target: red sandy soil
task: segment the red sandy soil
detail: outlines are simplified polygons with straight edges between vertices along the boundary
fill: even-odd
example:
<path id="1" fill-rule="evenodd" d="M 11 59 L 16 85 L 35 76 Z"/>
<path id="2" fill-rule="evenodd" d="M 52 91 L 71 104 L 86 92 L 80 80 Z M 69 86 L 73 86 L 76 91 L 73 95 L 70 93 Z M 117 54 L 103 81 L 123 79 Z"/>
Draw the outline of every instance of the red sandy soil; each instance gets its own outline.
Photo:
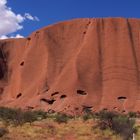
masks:
<path id="1" fill-rule="evenodd" d="M 46 27 L 32 33 L 28 38 L 22 39 L 14 39 L 0 40 L 0 106 L 18 107 L 26 109 L 45 109 L 46 111 L 51 109 L 57 111 L 70 113 L 74 114 L 82 111 L 83 108 L 89 108 L 95 111 L 104 108 L 117 110 L 134 111 L 140 111 L 140 35 L 140 19 L 110 18 L 87 18 L 83 19 L 77 19 L 60 23 Z"/>

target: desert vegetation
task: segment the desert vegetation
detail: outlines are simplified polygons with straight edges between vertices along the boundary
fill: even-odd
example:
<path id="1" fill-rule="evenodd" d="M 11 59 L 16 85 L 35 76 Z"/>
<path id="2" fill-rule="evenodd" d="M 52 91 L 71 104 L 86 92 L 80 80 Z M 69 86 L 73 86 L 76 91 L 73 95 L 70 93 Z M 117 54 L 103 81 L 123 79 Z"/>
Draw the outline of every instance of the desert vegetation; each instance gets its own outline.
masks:
<path id="1" fill-rule="evenodd" d="M 98 121 L 97 122 L 97 126 L 102 130 L 108 129 L 112 131 L 116 134 L 119 134 L 123 139 L 124 140 L 128 140 L 133 138 L 133 134 L 136 134 L 138 130 L 138 129 L 135 125 L 135 117 L 137 117 L 133 114 L 135 113 L 127 114 L 120 114 L 116 112 L 112 112 L 104 110 L 103 110 L 98 113 L 97 114 Z"/>
<path id="2" fill-rule="evenodd" d="M 135 135 L 136 140 L 140 140 L 140 132 L 139 123 L 136 121 L 140 119 L 139 118 L 138 114 L 133 112 L 129 112 L 128 114 L 124 114 L 115 112 L 111 112 L 106 110 L 101 110 L 100 112 L 94 113 L 88 108 L 83 109 L 83 115 L 81 116 L 77 116 L 77 117 L 55 112 L 45 112 L 40 110 L 36 111 L 24 111 L 20 109 L 14 109 L 2 107 L 0 107 L 0 139 L 3 140 L 19 140 L 17 139 L 26 140 L 30 140 L 35 139 L 33 140 L 43 139 L 41 140 L 50 139 L 59 140 L 63 139 L 65 140 L 69 139 L 76 140 L 93 140 L 97 139 L 102 140 L 131 140 L 133 136 L 134 133 Z"/>

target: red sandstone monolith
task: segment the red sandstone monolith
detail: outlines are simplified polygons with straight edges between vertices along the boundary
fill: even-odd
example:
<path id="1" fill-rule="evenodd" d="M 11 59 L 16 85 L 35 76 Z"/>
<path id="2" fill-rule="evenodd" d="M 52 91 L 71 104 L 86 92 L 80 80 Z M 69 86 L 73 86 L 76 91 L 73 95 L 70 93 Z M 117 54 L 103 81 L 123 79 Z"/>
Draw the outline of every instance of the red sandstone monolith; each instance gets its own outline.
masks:
<path id="1" fill-rule="evenodd" d="M 43 28 L 32 33 L 28 38 L 22 39 L 16 39 L 0 40 L 0 106 L 19 107 L 25 109 L 39 109 L 52 110 L 74 114 L 80 112 L 84 109 L 91 109 L 95 111 L 105 108 L 108 109 L 122 111 L 122 110 L 129 111 L 140 111 L 140 35 L 140 19 L 110 18 L 101 18 L 93 19 L 88 18 L 84 19 L 79 19 L 63 22 Z"/>

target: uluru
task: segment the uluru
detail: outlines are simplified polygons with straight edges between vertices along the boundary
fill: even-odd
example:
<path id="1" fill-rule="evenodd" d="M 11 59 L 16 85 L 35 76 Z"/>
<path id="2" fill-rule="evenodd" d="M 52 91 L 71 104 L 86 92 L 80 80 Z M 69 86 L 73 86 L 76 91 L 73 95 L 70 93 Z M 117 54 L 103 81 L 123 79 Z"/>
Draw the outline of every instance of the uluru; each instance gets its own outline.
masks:
<path id="1" fill-rule="evenodd" d="M 140 19 L 126 18 L 82 18 L 62 22 L 45 27 L 32 33 L 27 38 L 19 39 L 8 39 L 0 40 L 0 106 L 6 106 L 15 108 L 30 109 L 42 109 L 46 111 L 53 110 L 59 112 L 64 112 L 72 114 L 81 113 L 84 108 L 89 108 L 94 111 L 105 109 L 120 111 L 140 111 Z"/>

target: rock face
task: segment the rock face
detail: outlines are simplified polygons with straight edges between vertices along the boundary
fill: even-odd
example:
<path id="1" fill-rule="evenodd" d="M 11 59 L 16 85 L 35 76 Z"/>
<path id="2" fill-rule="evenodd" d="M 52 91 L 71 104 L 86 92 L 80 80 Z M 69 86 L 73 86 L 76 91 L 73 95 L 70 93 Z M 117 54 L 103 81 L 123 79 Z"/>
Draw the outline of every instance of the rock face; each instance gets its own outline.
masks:
<path id="1" fill-rule="evenodd" d="M 17 107 L 29 109 L 40 109 L 50 110 L 50 109 L 62 112 L 73 113 L 81 112 L 83 108 L 89 108 L 93 110 L 98 110 L 103 108 L 112 109 L 110 110 L 140 111 L 140 33 L 140 19 L 109 18 L 90 19 L 86 18 L 87 19 L 78 19 L 64 22 L 49 26 L 32 33 L 28 38 L 22 39 L 16 39 L 0 40 L 0 105 L 3 106 Z"/>

